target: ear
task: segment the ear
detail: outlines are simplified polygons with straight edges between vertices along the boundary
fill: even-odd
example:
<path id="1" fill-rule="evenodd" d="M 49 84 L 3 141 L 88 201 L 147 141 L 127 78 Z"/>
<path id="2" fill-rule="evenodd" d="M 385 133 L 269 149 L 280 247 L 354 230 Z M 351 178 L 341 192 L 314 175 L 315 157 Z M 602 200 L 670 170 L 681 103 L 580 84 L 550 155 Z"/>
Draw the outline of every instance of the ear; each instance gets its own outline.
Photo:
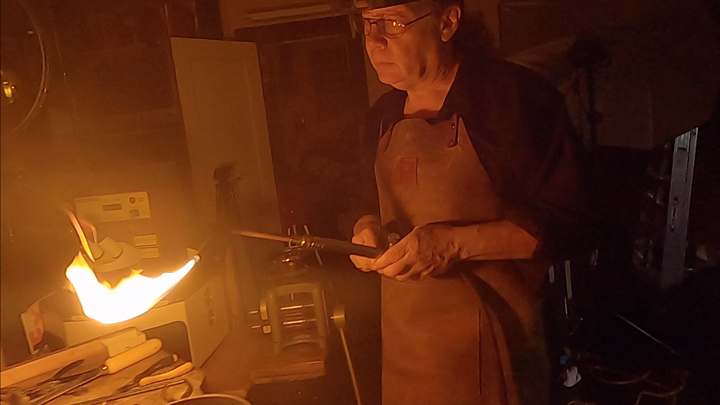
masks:
<path id="1" fill-rule="evenodd" d="M 462 12 L 461 8 L 457 5 L 451 5 L 446 9 L 441 18 L 441 38 L 443 42 L 448 42 L 453 36 L 456 32 L 459 26 L 459 22 L 461 17 Z"/>

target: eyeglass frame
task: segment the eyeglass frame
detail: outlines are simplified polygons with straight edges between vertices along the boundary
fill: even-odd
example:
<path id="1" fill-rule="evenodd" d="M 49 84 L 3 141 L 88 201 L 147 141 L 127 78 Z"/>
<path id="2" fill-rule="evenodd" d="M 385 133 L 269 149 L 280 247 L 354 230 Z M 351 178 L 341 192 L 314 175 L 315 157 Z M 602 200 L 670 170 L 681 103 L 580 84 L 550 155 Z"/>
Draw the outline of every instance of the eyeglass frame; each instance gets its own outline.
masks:
<path id="1" fill-rule="evenodd" d="M 363 35 L 367 37 L 371 34 L 373 24 L 377 27 L 379 34 L 383 37 L 387 39 L 394 39 L 399 38 L 403 36 L 407 27 L 424 18 L 432 14 L 434 14 L 430 12 L 406 23 L 403 23 L 393 19 L 371 19 L 363 17 L 359 14 L 357 15 L 362 21 L 362 31 Z M 379 23 L 382 21 L 386 23 L 390 22 L 396 27 L 403 28 L 403 31 L 399 35 L 395 36 L 387 36 L 386 31 L 383 27 L 381 30 Z M 368 24 L 368 28 L 366 33 L 365 26 L 366 21 Z M 359 26 L 356 30 L 360 31 Z"/>

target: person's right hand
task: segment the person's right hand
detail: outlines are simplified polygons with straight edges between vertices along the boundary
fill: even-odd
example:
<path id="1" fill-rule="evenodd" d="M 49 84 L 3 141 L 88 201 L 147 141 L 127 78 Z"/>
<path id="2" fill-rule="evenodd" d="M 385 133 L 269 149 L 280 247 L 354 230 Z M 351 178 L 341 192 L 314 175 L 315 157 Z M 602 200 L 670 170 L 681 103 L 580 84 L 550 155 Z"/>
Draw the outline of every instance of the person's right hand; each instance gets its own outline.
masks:
<path id="1" fill-rule="evenodd" d="M 381 230 L 379 218 L 368 215 L 358 220 L 355 225 L 354 230 L 354 235 L 352 239 L 352 243 L 373 247 L 377 247 L 379 243 L 379 239 Z M 354 255 L 350 255 L 350 259 L 358 269 L 366 272 L 373 271 L 371 267 L 377 259 Z"/>

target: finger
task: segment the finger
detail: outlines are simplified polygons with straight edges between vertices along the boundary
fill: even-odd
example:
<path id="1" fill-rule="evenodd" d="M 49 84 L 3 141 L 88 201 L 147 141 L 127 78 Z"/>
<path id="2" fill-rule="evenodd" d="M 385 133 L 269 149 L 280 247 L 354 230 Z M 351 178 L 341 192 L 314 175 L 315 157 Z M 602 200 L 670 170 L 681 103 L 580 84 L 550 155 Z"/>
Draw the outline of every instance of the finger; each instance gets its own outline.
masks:
<path id="1" fill-rule="evenodd" d="M 351 240 L 352 243 L 356 244 L 363 245 L 367 246 L 368 239 L 365 235 L 359 234 L 354 236 L 353 237 Z"/>
<path id="2" fill-rule="evenodd" d="M 412 265 L 408 271 L 402 274 L 397 275 L 396 279 L 399 281 L 404 281 L 408 280 L 412 278 L 420 278 L 422 273 L 428 270 L 429 267 L 431 272 L 433 267 L 417 262 Z"/>
<path id="3" fill-rule="evenodd" d="M 377 236 L 370 229 L 366 229 L 356 235 L 354 235 L 352 239 L 352 243 L 373 247 L 377 247 Z"/>
<path id="4" fill-rule="evenodd" d="M 368 258 L 356 255 L 350 255 L 350 258 L 354 265 L 359 269 L 365 272 L 375 271 L 371 268 L 373 261 L 373 260 Z"/>
<path id="5" fill-rule="evenodd" d="M 427 268 L 421 272 L 420 273 L 420 278 L 423 279 L 428 277 L 435 269 L 433 267 L 429 267 Z"/>
<path id="6" fill-rule="evenodd" d="M 401 242 L 393 246 L 383 253 L 380 257 L 376 259 L 374 265 L 374 269 L 384 269 L 393 263 L 397 262 L 399 260 L 407 254 L 407 250 L 406 245 Z"/>
<path id="7" fill-rule="evenodd" d="M 394 277 L 405 272 L 408 268 L 409 264 L 406 256 L 404 256 L 395 262 L 390 264 L 382 269 L 382 274 L 388 277 Z"/>

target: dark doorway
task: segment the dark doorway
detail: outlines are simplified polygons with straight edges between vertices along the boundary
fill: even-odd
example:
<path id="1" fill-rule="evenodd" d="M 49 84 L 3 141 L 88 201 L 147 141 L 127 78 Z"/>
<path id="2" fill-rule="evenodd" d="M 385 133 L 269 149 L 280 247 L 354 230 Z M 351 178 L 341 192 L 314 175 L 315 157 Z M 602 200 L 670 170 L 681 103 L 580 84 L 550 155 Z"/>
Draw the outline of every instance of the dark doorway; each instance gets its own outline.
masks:
<path id="1" fill-rule="evenodd" d="M 348 219 L 346 213 L 353 198 L 356 168 L 359 161 L 360 124 L 368 105 L 367 88 L 361 38 L 353 38 L 347 16 L 236 30 L 236 39 L 256 43 L 258 47 L 267 117 L 282 224 L 285 229 L 295 226 L 300 234 L 306 224 L 313 234 L 332 237 L 341 237 L 340 229 Z"/>

